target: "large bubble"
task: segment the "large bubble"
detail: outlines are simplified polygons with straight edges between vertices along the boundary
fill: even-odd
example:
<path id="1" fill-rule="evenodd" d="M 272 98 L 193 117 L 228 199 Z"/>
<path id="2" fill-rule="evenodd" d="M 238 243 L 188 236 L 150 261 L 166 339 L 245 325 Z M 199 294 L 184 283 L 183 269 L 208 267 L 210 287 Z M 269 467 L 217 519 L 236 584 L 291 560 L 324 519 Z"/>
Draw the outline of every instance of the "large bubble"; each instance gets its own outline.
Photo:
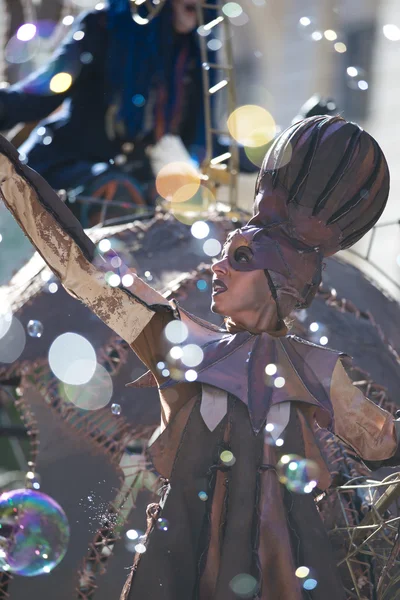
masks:
<path id="1" fill-rule="evenodd" d="M 18 319 L 12 316 L 11 323 L 7 322 L 7 315 L 2 322 L 0 318 L 0 328 L 6 329 L 6 333 L 0 337 L 0 362 L 6 363 L 10 364 L 19 358 L 24 349 L 26 341 L 26 337 L 24 328 Z M 9 323 L 8 330 L 7 327 Z"/>
<path id="2" fill-rule="evenodd" d="M 311 492 L 317 484 L 319 476 L 319 468 L 316 462 L 293 454 L 291 455 L 283 455 L 277 465 L 277 472 L 279 481 L 287 487 L 291 491 L 302 494 L 306 494 Z"/>
<path id="3" fill-rule="evenodd" d="M 63 510 L 56 501 L 43 493 L 25 489 L 20 489 L 0 494 L 0 569 L 16 574 L 26 576 L 34 576 L 48 573 L 61 562 L 66 552 L 69 539 L 69 527 L 67 518 Z"/>
<path id="4" fill-rule="evenodd" d="M 111 376 L 105 368 L 101 365 L 97 364 L 93 375 L 89 382 L 81 385 L 75 385 L 63 383 L 61 389 L 69 401 L 79 408 L 85 410 L 97 410 L 106 406 L 111 399 L 113 392 L 113 384 Z"/>
<path id="5" fill-rule="evenodd" d="M 81 385 L 86 383 L 91 380 L 95 372 L 97 365 L 96 355 L 93 347 L 88 340 L 79 334 L 68 332 L 57 337 L 52 344 L 50 348 L 48 357 L 50 367 L 56 377 L 65 383 L 75 385 Z"/>
<path id="6" fill-rule="evenodd" d="M 234 139 L 243 145 L 249 147 L 259 147 L 269 143 L 275 137 L 276 131 L 276 124 L 271 114 L 265 109 L 260 106 L 254 105 L 245 105 L 234 110 L 230 115 L 227 121 L 227 126 L 230 133 Z"/>

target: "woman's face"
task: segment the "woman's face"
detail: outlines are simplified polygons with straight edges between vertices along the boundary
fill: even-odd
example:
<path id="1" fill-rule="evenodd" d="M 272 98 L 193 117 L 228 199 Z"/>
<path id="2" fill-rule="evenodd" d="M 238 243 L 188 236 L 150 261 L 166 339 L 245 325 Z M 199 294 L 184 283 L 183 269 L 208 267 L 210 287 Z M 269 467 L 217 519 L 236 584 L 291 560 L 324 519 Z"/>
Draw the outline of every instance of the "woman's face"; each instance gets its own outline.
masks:
<path id="1" fill-rule="evenodd" d="M 196 0 L 172 0 L 173 18 L 173 25 L 176 32 L 182 34 L 187 34 L 194 30 L 197 26 Z"/>
<path id="2" fill-rule="evenodd" d="M 270 291 L 267 279 L 263 270 L 259 269 L 248 271 L 239 271 L 232 268 L 228 259 L 228 252 L 233 253 L 237 262 L 242 263 L 248 262 L 251 257 L 250 241 L 246 235 L 237 234 L 225 245 L 221 259 L 214 263 L 212 267 L 213 275 L 213 287 L 211 308 L 213 312 L 230 318 L 234 322 L 252 331 L 264 319 L 267 312 L 276 320 L 276 307 Z"/>

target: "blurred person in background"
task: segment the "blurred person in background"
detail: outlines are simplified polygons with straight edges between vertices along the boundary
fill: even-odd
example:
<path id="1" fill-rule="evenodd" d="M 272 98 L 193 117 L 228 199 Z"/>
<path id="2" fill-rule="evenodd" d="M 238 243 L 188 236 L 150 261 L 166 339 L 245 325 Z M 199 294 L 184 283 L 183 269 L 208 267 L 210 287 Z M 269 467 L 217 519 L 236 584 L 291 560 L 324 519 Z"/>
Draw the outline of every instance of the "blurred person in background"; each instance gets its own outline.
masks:
<path id="1" fill-rule="evenodd" d="M 46 65 L 18 83 L 0 91 L 0 130 L 8 130 L 20 122 L 39 122 L 19 149 L 22 160 L 46 178 L 54 189 L 72 188 L 101 173 L 114 158 L 121 155 L 131 166 L 131 175 L 143 184 L 153 178 L 146 150 L 167 134 L 178 136 L 196 163 L 203 159 L 205 147 L 205 133 L 200 52 L 197 31 L 196 0 L 167 0 L 159 14 L 146 25 L 139 25 L 132 17 L 129 0 L 110 0 L 106 8 L 85 13 L 76 20 L 70 33 Z"/>

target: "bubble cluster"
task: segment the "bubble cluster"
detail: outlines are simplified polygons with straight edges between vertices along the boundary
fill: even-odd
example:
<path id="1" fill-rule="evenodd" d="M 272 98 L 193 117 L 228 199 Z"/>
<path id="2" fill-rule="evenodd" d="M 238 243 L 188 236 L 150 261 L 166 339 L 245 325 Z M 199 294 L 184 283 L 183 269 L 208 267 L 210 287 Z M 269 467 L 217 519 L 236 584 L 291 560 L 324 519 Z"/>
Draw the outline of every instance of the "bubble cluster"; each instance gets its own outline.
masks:
<path id="1" fill-rule="evenodd" d="M 0 542 L 1 546 L 0 563 L 0 569 L 12 573 L 29 577 L 49 573 L 60 563 L 66 552 L 69 539 L 69 526 L 67 518 L 63 510 L 56 501 L 41 492 L 25 489 L 20 489 L 0 494 Z"/>
<path id="2" fill-rule="evenodd" d="M 291 455 L 283 455 L 277 465 L 277 472 L 279 481 L 287 487 L 291 491 L 302 494 L 311 493 L 317 484 L 319 475 L 319 468 L 316 462 L 293 454 Z"/>

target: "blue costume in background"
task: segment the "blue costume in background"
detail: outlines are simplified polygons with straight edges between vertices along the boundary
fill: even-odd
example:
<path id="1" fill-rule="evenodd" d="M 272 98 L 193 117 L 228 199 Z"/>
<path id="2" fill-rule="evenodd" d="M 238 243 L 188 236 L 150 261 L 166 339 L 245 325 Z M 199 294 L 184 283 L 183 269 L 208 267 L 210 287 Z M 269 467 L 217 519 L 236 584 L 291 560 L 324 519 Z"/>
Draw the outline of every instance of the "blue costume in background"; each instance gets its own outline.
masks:
<path id="1" fill-rule="evenodd" d="M 135 145 L 131 158 L 136 165 L 139 178 L 149 176 L 149 166 L 144 149 L 166 133 L 179 134 L 194 159 L 201 160 L 205 145 L 204 117 L 200 54 L 197 30 L 185 35 L 175 33 L 172 24 L 172 10 L 168 0 L 159 14 L 146 26 L 138 25 L 131 17 L 128 0 L 110 0 L 108 8 L 83 14 L 75 23 L 70 34 L 46 66 L 22 81 L 0 92 L 0 130 L 6 130 L 21 122 L 42 120 L 19 150 L 27 163 L 45 177 L 54 188 L 67 188 L 78 184 L 95 163 L 106 162 L 122 152 L 124 143 L 131 142 Z M 72 85 L 62 93 L 52 93 L 49 82 L 56 73 L 69 73 L 72 77 Z"/>

